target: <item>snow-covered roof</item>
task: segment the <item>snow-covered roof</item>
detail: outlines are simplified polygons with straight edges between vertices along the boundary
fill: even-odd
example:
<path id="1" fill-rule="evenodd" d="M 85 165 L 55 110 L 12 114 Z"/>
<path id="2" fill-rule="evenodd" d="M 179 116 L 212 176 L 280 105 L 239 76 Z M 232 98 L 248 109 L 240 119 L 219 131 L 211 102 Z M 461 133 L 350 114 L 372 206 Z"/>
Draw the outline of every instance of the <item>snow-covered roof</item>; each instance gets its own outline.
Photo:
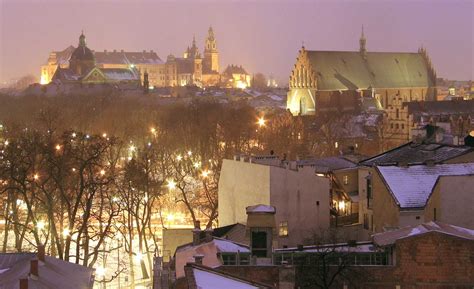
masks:
<path id="1" fill-rule="evenodd" d="M 249 247 L 246 245 L 231 241 L 231 240 L 214 237 L 213 236 L 213 240 L 209 242 L 204 242 L 199 244 L 195 246 L 191 243 L 177 247 L 176 252 L 189 250 L 190 248 L 194 248 L 195 251 L 200 251 L 200 247 L 207 247 L 211 246 L 215 248 L 217 252 L 230 253 L 239 253 L 237 252 L 245 253 L 249 253 L 250 251 Z"/>
<path id="2" fill-rule="evenodd" d="M 303 246 L 302 250 L 296 247 L 280 249 L 275 250 L 276 253 L 283 253 L 302 252 L 313 253 L 333 251 L 338 252 L 366 253 L 371 252 L 375 252 L 377 249 L 372 242 L 368 241 L 358 242 L 354 245 L 346 243 L 327 244 L 323 245 Z"/>
<path id="3" fill-rule="evenodd" d="M 229 289 L 256 289 L 260 287 L 251 285 L 246 282 L 241 281 L 236 279 L 230 278 L 222 274 L 218 274 L 213 272 L 205 271 L 197 268 L 193 268 L 194 277 L 197 288 L 204 289 L 220 289 L 224 288 Z"/>
<path id="4" fill-rule="evenodd" d="M 210 267 L 193 263 L 188 263 L 185 270 L 186 272 L 186 277 L 189 287 L 197 288 L 202 289 L 223 289 L 221 288 L 230 289 L 259 289 L 273 288 L 272 286 L 266 284 L 243 278 L 239 276 L 222 271 L 211 268 Z M 194 286 L 189 286 L 192 284 Z"/>
<path id="5" fill-rule="evenodd" d="M 224 252 L 229 253 L 227 252 L 239 253 L 237 252 L 245 253 L 249 253 L 250 251 L 248 246 L 236 243 L 228 240 L 216 238 L 214 238 L 212 242 L 213 242 L 219 252 Z"/>
<path id="6" fill-rule="evenodd" d="M 456 226 L 439 222 L 429 222 L 423 224 L 414 226 L 410 226 L 396 230 L 380 233 L 373 235 L 372 238 L 375 244 L 379 246 L 385 246 L 394 244 L 397 240 L 410 237 L 424 234 L 430 232 L 439 232 L 445 234 L 452 235 L 461 238 L 472 240 L 474 240 L 474 230 L 469 229 Z"/>
<path id="7" fill-rule="evenodd" d="M 258 204 L 260 205 L 249 206 L 246 208 L 246 212 L 249 213 L 273 213 L 273 215 L 276 211 L 275 207 L 268 205 Z"/>
<path id="8" fill-rule="evenodd" d="M 28 289 L 54 289 L 67 288 L 76 289 L 92 288 L 93 273 L 94 269 L 65 261 L 49 256 L 45 256 L 45 262 L 38 261 L 38 278 L 27 277 L 30 271 L 30 262 L 37 257 L 35 253 L 6 253 L 0 255 L 0 289 L 7 289 L 18 288 L 20 279 L 24 278 L 28 278 Z"/>
<path id="9" fill-rule="evenodd" d="M 111 68 L 107 68 L 107 69 L 102 68 L 101 70 L 107 78 L 108 80 L 117 81 L 137 80 L 139 79 L 137 75 L 130 69 Z"/>
<path id="10" fill-rule="evenodd" d="M 423 208 L 426 204 L 436 183 L 437 179 L 441 176 L 467 175 L 474 174 L 474 163 L 466 163 L 462 164 L 443 164 L 430 166 L 424 165 L 418 165 L 405 167 L 391 166 L 376 166 L 377 169 L 384 180 L 398 205 L 402 208 L 410 209 L 411 208 Z"/>
<path id="11" fill-rule="evenodd" d="M 316 159 L 312 159 L 298 160 L 296 164 L 300 167 L 304 167 L 307 166 L 314 167 L 316 173 L 326 173 L 346 168 L 351 168 L 356 167 L 355 163 L 341 156 L 335 157 L 329 157 Z"/>
<path id="12" fill-rule="evenodd" d="M 369 166 L 378 165 L 385 165 L 396 164 L 401 162 L 405 162 L 408 164 L 422 164 L 429 160 L 439 163 L 456 157 L 474 151 L 473 147 L 463 146 L 455 146 L 436 143 L 418 143 L 410 142 L 408 143 L 385 152 L 381 154 L 362 161 L 360 164 Z"/>

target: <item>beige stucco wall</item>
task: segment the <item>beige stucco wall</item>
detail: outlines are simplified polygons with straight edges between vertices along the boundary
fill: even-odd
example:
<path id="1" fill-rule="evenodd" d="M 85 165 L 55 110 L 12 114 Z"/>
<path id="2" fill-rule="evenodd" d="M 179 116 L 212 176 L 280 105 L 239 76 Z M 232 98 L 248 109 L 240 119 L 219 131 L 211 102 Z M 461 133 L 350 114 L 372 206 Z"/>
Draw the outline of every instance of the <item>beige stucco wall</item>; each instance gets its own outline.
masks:
<path id="1" fill-rule="evenodd" d="M 446 223 L 471 229 L 474 229 L 474 221 L 472 209 L 474 202 L 474 178 L 473 174 L 468 176 L 444 176 L 440 177 L 426 206 L 424 216 L 426 221 L 430 221 L 434 220 L 434 210 L 436 207 L 436 220 Z"/>
<path id="2" fill-rule="evenodd" d="M 276 218 L 277 232 L 280 222 L 288 222 L 288 237 L 279 238 L 279 247 L 284 245 L 295 246 L 302 243 L 304 239 L 310 238 L 313 233 L 329 228 L 329 178 L 315 176 L 314 169 L 306 168 L 298 171 L 276 166 L 263 165 L 241 161 L 224 160 L 220 176 L 218 193 L 219 201 L 218 207 L 219 211 L 219 226 L 229 225 L 237 222 L 246 223 L 247 219 L 245 208 L 252 205 L 261 204 L 276 206 Z"/>
<path id="3" fill-rule="evenodd" d="M 166 229 L 166 227 L 163 231 L 163 245 L 162 252 L 165 262 L 169 261 L 169 257 L 173 256 L 178 246 L 183 245 L 189 243 L 193 241 L 193 236 L 192 229 Z"/>
<path id="4" fill-rule="evenodd" d="M 263 165 L 225 159 L 223 162 L 219 181 L 218 198 L 219 226 L 224 226 L 236 223 L 246 223 L 247 217 L 245 208 L 250 205 L 263 204 L 270 205 L 270 167 Z"/>
<path id="5" fill-rule="evenodd" d="M 276 221 L 277 231 L 281 222 L 288 222 L 288 236 L 279 238 L 278 244 L 279 248 L 285 245 L 290 246 L 295 246 L 302 243 L 305 239 L 311 238 L 313 234 L 329 228 L 329 207 L 330 202 L 329 189 L 329 178 L 315 176 L 314 169 L 308 167 L 297 171 L 276 167 L 271 167 L 271 192 L 270 199 L 271 205 L 276 207 Z"/>
<path id="6" fill-rule="evenodd" d="M 474 162 L 474 152 L 471 152 L 454 158 L 446 161 L 444 163 L 454 164 L 457 163 L 465 163 Z"/>
<path id="7" fill-rule="evenodd" d="M 385 227 L 398 227 L 399 223 L 399 208 L 385 184 L 382 179 L 382 178 L 378 172 L 376 173 L 372 173 L 373 208 L 374 232 L 382 232 Z"/>
<path id="8" fill-rule="evenodd" d="M 419 225 L 425 222 L 424 211 L 422 210 L 409 210 L 405 211 L 400 211 L 399 218 L 399 222 L 397 227 L 402 227 Z"/>

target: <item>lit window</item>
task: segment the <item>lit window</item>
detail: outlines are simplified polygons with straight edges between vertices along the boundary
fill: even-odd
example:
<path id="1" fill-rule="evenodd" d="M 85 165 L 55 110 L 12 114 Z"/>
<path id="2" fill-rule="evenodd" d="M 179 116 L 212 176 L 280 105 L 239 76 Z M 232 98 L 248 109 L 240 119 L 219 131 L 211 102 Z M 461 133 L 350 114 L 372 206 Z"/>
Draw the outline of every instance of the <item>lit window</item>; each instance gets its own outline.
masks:
<path id="1" fill-rule="evenodd" d="M 282 237 L 288 236 L 288 222 L 286 221 L 284 222 L 280 222 L 279 229 L 279 236 Z"/>
<path id="2" fill-rule="evenodd" d="M 344 185 L 348 185 L 349 181 L 349 179 L 347 175 L 343 176 L 343 181 Z"/>

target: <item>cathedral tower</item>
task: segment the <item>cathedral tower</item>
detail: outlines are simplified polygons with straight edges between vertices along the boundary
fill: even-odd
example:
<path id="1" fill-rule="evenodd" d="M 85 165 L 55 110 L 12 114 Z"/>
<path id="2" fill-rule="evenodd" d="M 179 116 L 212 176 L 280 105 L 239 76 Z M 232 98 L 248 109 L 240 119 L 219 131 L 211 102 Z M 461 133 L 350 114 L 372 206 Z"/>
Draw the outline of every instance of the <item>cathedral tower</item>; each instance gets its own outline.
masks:
<path id="1" fill-rule="evenodd" d="M 95 67 L 95 58 L 93 52 L 87 47 L 85 35 L 82 33 L 80 34 L 78 47 L 73 52 L 69 61 L 70 62 L 69 66 L 71 70 L 73 70 L 75 74 L 81 75 L 85 74 L 93 68 Z"/>
<path id="2" fill-rule="evenodd" d="M 219 54 L 217 48 L 216 41 L 212 27 L 209 27 L 208 34 L 205 45 L 204 54 L 203 68 L 206 73 L 219 73 Z"/>

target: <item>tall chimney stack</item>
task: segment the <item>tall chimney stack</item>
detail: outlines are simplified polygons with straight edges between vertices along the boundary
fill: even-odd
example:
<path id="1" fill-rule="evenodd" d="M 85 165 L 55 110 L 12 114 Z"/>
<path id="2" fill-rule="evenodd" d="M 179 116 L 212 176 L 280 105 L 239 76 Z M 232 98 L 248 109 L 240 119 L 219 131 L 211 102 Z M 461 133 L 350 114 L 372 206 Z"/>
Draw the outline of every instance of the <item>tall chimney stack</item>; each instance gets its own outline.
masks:
<path id="1" fill-rule="evenodd" d="M 200 227 L 200 221 L 196 221 L 195 223 L 195 227 L 192 232 L 193 234 L 193 246 L 195 246 L 199 245 L 200 241 L 201 228 Z"/>
<path id="2" fill-rule="evenodd" d="M 19 280 L 20 284 L 20 287 L 18 288 L 23 289 L 28 289 L 28 279 L 26 278 L 21 279 Z"/>
<path id="3" fill-rule="evenodd" d="M 30 274 L 35 276 L 38 277 L 39 275 L 38 263 L 38 259 L 34 259 L 30 260 Z"/>
<path id="4" fill-rule="evenodd" d="M 39 244 L 37 247 L 37 256 L 38 260 L 43 261 L 41 262 L 45 262 L 45 245 L 43 244 Z"/>

